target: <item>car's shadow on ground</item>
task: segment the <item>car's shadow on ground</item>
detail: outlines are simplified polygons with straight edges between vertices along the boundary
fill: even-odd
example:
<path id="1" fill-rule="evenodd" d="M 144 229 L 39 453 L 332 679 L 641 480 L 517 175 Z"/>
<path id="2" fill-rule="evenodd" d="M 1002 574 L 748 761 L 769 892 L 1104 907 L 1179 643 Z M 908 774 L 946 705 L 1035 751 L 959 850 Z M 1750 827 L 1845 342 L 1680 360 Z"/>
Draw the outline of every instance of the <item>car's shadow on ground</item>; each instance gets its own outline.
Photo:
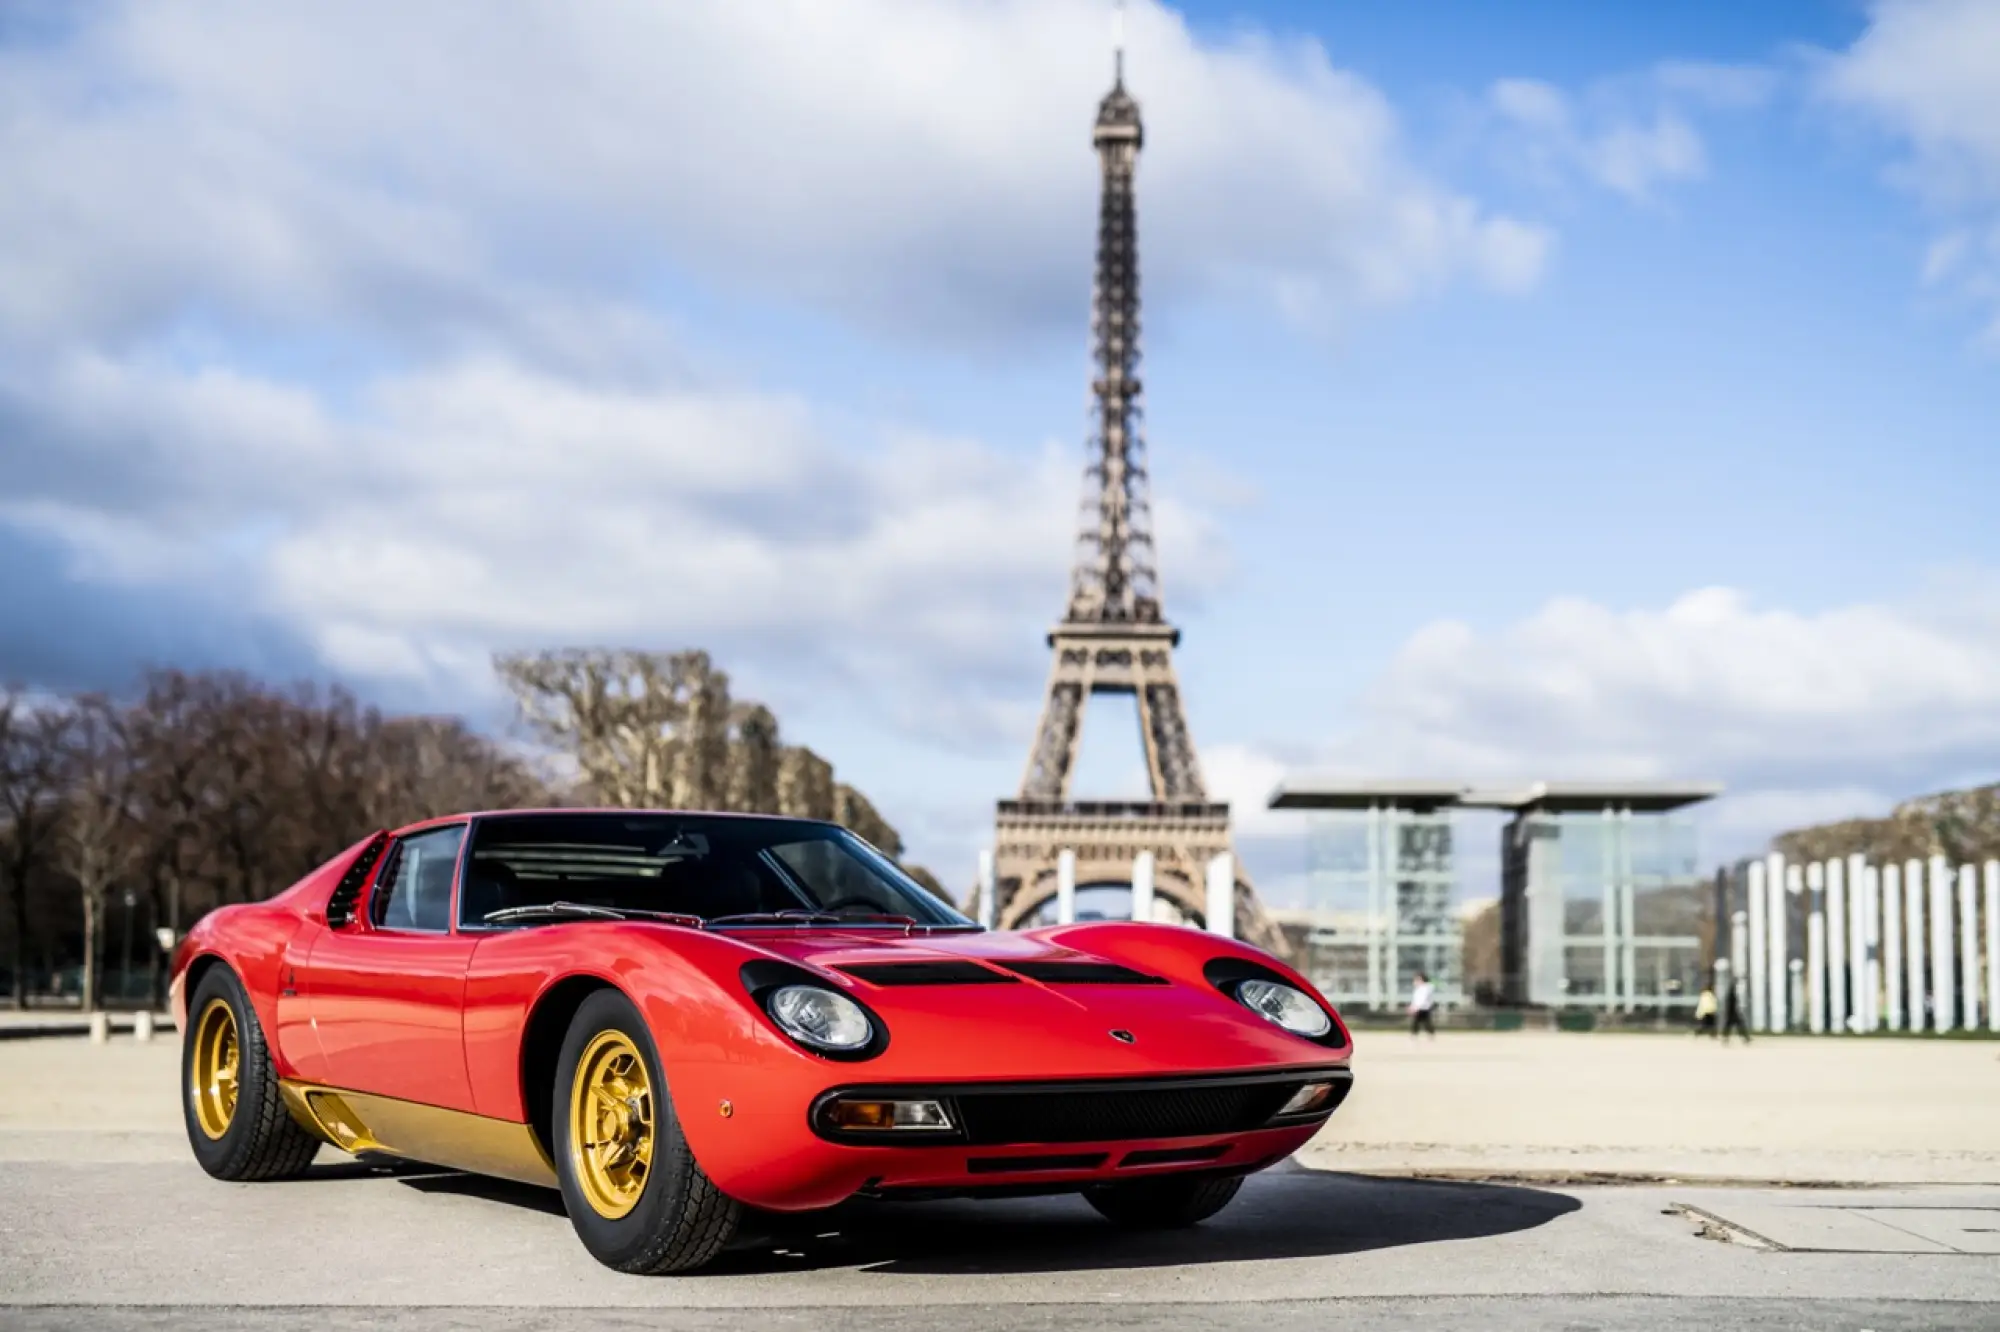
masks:
<path id="1" fill-rule="evenodd" d="M 1369 1176 L 1310 1170 L 1289 1163 L 1249 1179 L 1234 1203 L 1210 1221 L 1189 1230 L 1139 1233 L 1114 1228 L 1078 1197 L 917 1203 L 850 1203 L 830 1211 L 795 1217 L 756 1214 L 747 1220 L 742 1238 L 702 1273 L 706 1275 L 756 1275 L 855 1267 L 897 1275 L 1025 1274 L 1149 1267 L 1330 1255 L 1492 1236 L 1533 1229 L 1579 1209 L 1581 1203 L 1567 1195 L 1521 1186 Z M 482 1177 L 404 1166 L 392 1172 L 403 1185 L 426 1192 L 447 1192 L 562 1215 L 560 1194 Z"/>

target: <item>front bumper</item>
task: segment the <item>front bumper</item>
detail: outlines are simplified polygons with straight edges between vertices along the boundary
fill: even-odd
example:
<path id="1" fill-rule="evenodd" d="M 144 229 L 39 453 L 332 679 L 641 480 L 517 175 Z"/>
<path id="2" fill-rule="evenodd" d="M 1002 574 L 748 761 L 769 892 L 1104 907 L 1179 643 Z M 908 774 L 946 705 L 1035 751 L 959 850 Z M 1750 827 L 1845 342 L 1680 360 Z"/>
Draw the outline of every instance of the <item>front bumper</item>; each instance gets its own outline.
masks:
<path id="1" fill-rule="evenodd" d="M 1342 1064 L 1242 1074 L 1053 1081 L 842 1084 L 815 1097 L 807 1115 L 813 1146 L 794 1155 L 784 1183 L 769 1175 L 743 1192 L 723 1186 L 749 1203 L 778 1209 L 827 1205 L 846 1197 L 916 1198 L 1070 1192 L 1091 1186 L 1163 1173 L 1245 1174 L 1271 1166 L 1297 1150 L 1322 1126 L 1351 1088 L 1352 1073 Z M 833 1125 L 827 1108 L 842 1097 L 937 1100 L 951 1114 L 951 1130 L 845 1130 Z M 1333 1083 L 1333 1095 L 1306 1114 L 1277 1113 L 1301 1087 Z"/>
<path id="2" fill-rule="evenodd" d="M 832 1087 L 815 1099 L 808 1118 L 815 1134 L 830 1142 L 861 1146 L 957 1144 L 978 1147 L 1170 1140 L 1318 1125 L 1343 1101 L 1353 1081 L 1348 1067 L 1331 1065 L 1234 1074 L 926 1084 L 868 1084 Z M 839 1127 L 831 1112 L 840 1102 L 857 1100 L 924 1100 L 942 1105 L 951 1122 L 950 1129 L 856 1129 Z M 1331 1084 L 1332 1096 L 1306 1113 L 1287 1115 L 1282 1111 L 1295 1092 L 1315 1084 Z"/>

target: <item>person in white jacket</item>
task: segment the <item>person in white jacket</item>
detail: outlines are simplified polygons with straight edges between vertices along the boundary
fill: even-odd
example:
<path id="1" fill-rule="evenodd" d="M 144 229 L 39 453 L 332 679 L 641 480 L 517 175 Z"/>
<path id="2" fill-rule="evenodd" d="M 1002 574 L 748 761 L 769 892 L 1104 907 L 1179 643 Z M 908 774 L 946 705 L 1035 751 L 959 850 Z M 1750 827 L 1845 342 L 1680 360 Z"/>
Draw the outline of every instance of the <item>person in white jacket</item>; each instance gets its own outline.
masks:
<path id="1" fill-rule="evenodd" d="M 1413 1038 L 1421 1031 L 1427 1031 L 1434 1040 L 1436 1034 L 1433 1015 L 1434 1003 L 1434 988 L 1424 973 L 1418 972 L 1415 977 L 1409 1010 L 1411 1018 L 1411 1033 Z"/>

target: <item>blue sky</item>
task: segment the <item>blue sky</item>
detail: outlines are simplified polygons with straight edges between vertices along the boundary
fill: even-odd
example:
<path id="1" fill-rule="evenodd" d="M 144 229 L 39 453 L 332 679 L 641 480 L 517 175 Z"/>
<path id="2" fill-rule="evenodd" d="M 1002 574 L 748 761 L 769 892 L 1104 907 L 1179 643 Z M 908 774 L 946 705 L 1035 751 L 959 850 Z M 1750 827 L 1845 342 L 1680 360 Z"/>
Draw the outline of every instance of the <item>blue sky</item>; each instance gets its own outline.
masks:
<path id="1" fill-rule="evenodd" d="M 149 660 L 339 678 L 385 701 L 505 721 L 486 654 L 533 644 L 703 645 L 878 802 L 947 880 L 967 879 L 991 806 L 1018 781 L 1047 659 L 1039 634 L 1060 608 L 1082 445 L 1093 176 L 1088 123 L 1109 71 L 1109 6 L 1088 0 L 527 6 L 502 30 L 469 5 L 287 11 L 242 4 L 27 6 L 0 28 L 0 137 L 17 169 L 0 207 L 0 550 L 16 575 L 0 598 L 0 673 L 50 687 L 120 683 Z M 1127 69 L 1149 125 L 1139 184 L 1149 420 L 1168 612 L 1187 632 L 1179 664 L 1210 784 L 1236 804 L 1249 866 L 1280 900 L 1297 890 L 1297 829 L 1257 807 L 1279 772 L 1301 767 L 1400 777 L 1719 778 L 1732 792 L 1705 815 L 1706 851 L 1731 855 L 1796 822 L 1868 812 L 1927 788 L 2000 776 L 2000 539 L 1982 509 L 2000 474 L 2000 21 L 1981 3 L 1133 3 Z M 1136 745 L 1088 727 L 1084 785 L 1105 793 L 1136 779 Z"/>

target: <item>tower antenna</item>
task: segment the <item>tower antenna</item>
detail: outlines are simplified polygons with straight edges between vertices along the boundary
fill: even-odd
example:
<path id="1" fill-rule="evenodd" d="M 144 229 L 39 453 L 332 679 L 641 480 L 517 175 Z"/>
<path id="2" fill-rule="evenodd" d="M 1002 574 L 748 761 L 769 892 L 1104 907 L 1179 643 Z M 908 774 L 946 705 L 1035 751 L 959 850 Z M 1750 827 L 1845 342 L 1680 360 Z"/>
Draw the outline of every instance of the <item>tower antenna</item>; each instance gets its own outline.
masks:
<path id="1" fill-rule="evenodd" d="M 1125 38 L 1125 0 L 1114 0 L 1113 26 L 1114 42 L 1114 83 L 1122 87 L 1122 81 Z"/>

